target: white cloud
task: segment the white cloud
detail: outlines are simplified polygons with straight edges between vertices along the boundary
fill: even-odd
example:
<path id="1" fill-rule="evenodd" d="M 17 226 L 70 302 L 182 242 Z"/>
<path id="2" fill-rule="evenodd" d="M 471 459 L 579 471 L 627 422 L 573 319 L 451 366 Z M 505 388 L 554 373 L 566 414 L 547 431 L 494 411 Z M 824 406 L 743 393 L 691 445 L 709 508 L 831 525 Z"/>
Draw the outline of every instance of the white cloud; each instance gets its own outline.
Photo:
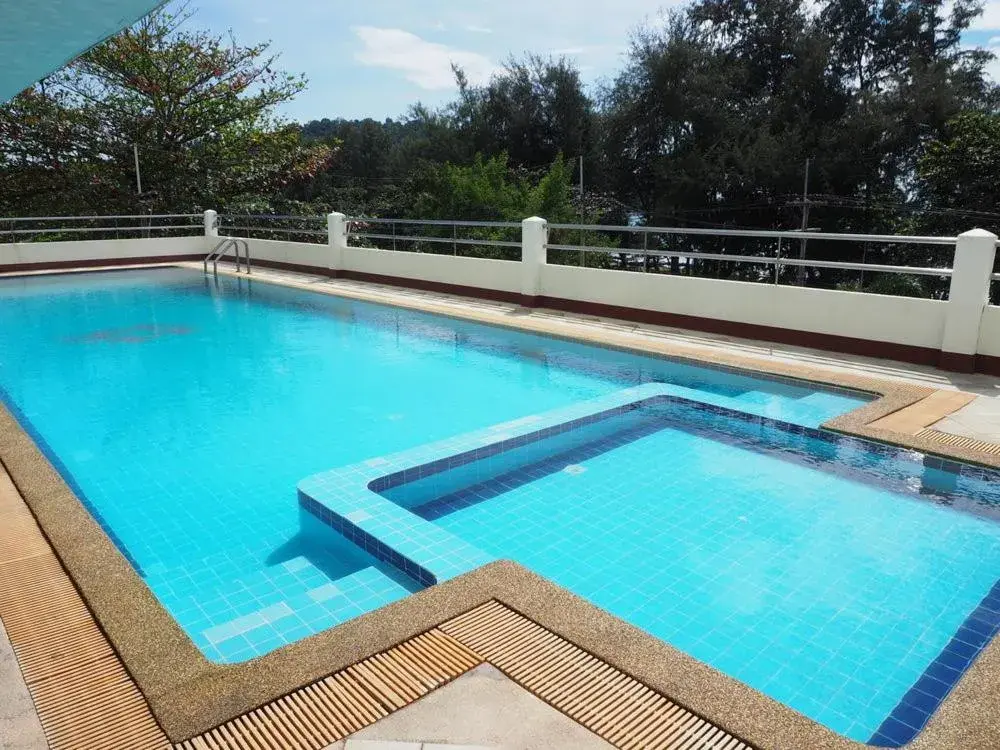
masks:
<path id="1" fill-rule="evenodd" d="M 465 30 L 470 33 L 491 34 L 493 33 L 493 29 L 483 26 L 473 24 L 465 25 Z"/>
<path id="2" fill-rule="evenodd" d="M 352 29 L 364 46 L 354 57 L 365 65 L 400 71 L 410 81 L 425 89 L 431 90 L 452 88 L 455 83 L 451 64 L 459 65 L 465 72 L 472 84 L 487 82 L 497 67 L 488 59 L 479 53 L 452 48 L 442 44 L 430 42 L 402 29 L 361 26 Z"/>
<path id="3" fill-rule="evenodd" d="M 983 13 L 972 22 L 971 29 L 975 31 L 992 30 L 1000 30 L 1000 0 L 988 0 L 984 4 Z"/>
<path id="4" fill-rule="evenodd" d="M 556 57 L 605 56 L 613 56 L 625 51 L 627 49 L 624 45 L 602 44 L 590 45 L 570 46 L 552 49 L 548 50 L 547 54 Z"/>
<path id="5" fill-rule="evenodd" d="M 994 59 L 985 65 L 985 72 L 996 82 L 1000 82 L 1000 46 L 991 46 L 988 50 L 995 55 Z"/>
<path id="6" fill-rule="evenodd" d="M 988 46 L 993 47 L 1000 45 L 1000 36 L 993 36 L 988 41 Z"/>

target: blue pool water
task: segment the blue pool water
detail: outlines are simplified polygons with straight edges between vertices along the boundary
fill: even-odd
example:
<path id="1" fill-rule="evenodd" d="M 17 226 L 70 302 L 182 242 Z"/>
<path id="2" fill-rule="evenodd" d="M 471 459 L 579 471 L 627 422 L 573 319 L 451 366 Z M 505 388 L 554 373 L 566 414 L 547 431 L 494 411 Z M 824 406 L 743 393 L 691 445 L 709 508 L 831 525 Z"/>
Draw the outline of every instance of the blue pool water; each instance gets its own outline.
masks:
<path id="1" fill-rule="evenodd" d="M 1000 474 L 925 458 L 921 455 L 671 397 L 650 398 L 625 411 L 610 410 L 572 430 L 560 425 L 506 443 L 513 449 L 462 452 L 439 472 L 410 471 L 411 481 L 397 473 L 368 485 L 386 498 L 496 557 L 512 558 L 630 622 L 853 739 L 896 748 L 912 739 L 1000 625 Z"/>
<path id="2" fill-rule="evenodd" d="M 244 661 L 407 595 L 421 586 L 299 511 L 295 485 L 309 475 L 607 395 L 640 383 L 665 382 L 673 396 L 810 429 L 865 402 L 863 398 L 263 284 L 165 269 L 0 280 L 0 386 L 4 398 L 163 603 L 207 657 L 220 662 Z M 982 487 L 964 484 L 944 494 L 920 494 L 926 476 L 893 459 L 868 472 L 830 470 L 844 457 L 829 443 L 784 445 L 763 452 L 757 440 L 721 439 L 733 426 L 693 416 L 638 433 L 564 467 L 460 507 L 417 508 L 424 517 L 493 556 L 518 560 L 665 640 L 855 739 L 870 738 L 984 597 L 1000 571 L 1000 536 L 993 518 L 944 506 L 983 507 Z"/>

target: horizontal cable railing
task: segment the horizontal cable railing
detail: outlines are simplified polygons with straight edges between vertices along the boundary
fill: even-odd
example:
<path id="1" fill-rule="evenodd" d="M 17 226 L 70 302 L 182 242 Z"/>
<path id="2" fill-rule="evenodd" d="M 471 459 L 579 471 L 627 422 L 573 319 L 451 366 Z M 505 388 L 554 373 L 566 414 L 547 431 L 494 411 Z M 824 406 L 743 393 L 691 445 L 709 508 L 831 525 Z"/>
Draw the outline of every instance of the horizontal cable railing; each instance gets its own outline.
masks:
<path id="1" fill-rule="evenodd" d="M 118 215 L 7 217 L 0 219 L 0 242 L 19 242 L 58 241 L 64 239 L 111 239 L 162 236 L 187 236 L 203 233 L 203 214 L 140 214 Z"/>
<path id="2" fill-rule="evenodd" d="M 679 275 L 701 276 L 764 283 L 857 288 L 914 286 L 915 282 L 879 282 L 881 275 L 903 275 L 922 278 L 929 297 L 944 298 L 947 293 L 947 281 L 954 272 L 950 266 L 957 237 L 944 236 L 873 235 L 803 231 L 739 230 L 675 227 L 550 224 L 547 247 L 549 263 Z M 815 277 L 820 269 L 842 273 Z"/>
<path id="3" fill-rule="evenodd" d="M 936 245 L 955 245 L 958 237 L 950 236 L 929 236 L 877 235 L 842 233 L 830 233 L 795 230 L 764 230 L 673 227 L 662 227 L 641 225 L 625 226 L 568 224 L 548 224 L 549 230 L 563 230 L 609 232 L 626 232 L 635 234 L 680 235 L 698 235 L 740 237 L 799 239 L 823 239 L 888 243 L 907 242 L 905 243 Z"/>
<path id="4" fill-rule="evenodd" d="M 379 241 L 378 248 L 397 251 L 466 256 L 504 260 L 519 261 L 521 247 L 520 232 L 521 222 L 507 222 L 388 219 L 361 217 L 351 217 L 347 219 L 348 245 L 361 248 L 374 247 L 372 241 Z M 389 227 L 380 231 L 367 231 L 375 227 Z M 442 227 L 451 236 L 441 236 Z"/>
<path id="5" fill-rule="evenodd" d="M 869 291 L 946 299 L 957 237 L 945 236 L 875 235 L 824 232 L 552 223 L 547 226 L 546 257 L 550 264 L 777 284 Z M 382 218 L 355 216 L 344 218 L 348 247 L 518 261 L 522 251 L 521 222 Z M 39 216 L 0 218 L 0 244 L 81 239 L 150 238 L 198 235 L 204 230 L 205 213 L 135 214 L 76 216 Z M 218 216 L 219 235 L 326 245 L 331 237 L 327 216 L 229 212 Z M 990 276 L 996 300 L 1000 282 L 1000 267 Z"/>
<path id="6" fill-rule="evenodd" d="M 237 213 L 227 213 L 219 216 L 219 234 L 225 236 L 238 235 L 245 238 L 275 240 L 298 241 L 314 244 L 326 244 L 328 237 L 328 231 L 326 227 L 326 216 L 307 216 Z"/>
<path id="7" fill-rule="evenodd" d="M 639 250 L 624 248 L 555 244 L 546 244 L 547 250 L 556 250 L 592 253 L 636 255 L 642 257 L 655 257 L 721 261 L 733 263 L 753 263 L 765 265 L 792 266 L 811 268 L 823 268 L 891 273 L 901 273 L 942 277 L 950 277 L 953 272 L 951 268 L 889 265 L 884 264 L 813 260 L 778 256 L 773 257 L 691 251 Z"/>

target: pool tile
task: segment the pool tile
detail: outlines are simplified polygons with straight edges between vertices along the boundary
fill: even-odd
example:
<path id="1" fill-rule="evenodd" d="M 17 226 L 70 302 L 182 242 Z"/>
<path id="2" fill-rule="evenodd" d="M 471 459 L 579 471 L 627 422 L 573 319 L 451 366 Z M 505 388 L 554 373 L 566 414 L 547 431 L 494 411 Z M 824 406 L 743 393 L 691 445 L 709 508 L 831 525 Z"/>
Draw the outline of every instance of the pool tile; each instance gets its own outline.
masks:
<path id="1" fill-rule="evenodd" d="M 308 596 L 315 602 L 324 602 L 342 593 L 340 589 L 335 584 L 329 583 L 318 588 L 312 589 L 307 592 Z"/>

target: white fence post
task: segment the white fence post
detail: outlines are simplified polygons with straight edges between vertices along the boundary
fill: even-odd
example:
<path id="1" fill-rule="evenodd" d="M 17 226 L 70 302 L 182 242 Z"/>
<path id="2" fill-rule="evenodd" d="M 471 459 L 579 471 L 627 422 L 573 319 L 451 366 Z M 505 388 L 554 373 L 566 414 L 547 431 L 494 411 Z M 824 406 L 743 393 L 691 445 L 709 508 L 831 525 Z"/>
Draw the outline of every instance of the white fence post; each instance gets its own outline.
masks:
<path id="1" fill-rule="evenodd" d="M 347 246 L 347 216 L 339 212 L 332 212 L 327 215 L 329 254 L 329 267 L 335 276 L 343 270 L 344 250 Z"/>
<path id="2" fill-rule="evenodd" d="M 218 213 L 214 210 L 206 210 L 204 213 L 204 232 L 206 237 L 211 238 L 216 238 L 219 236 L 218 223 Z"/>
<path id="3" fill-rule="evenodd" d="M 969 372 L 974 371 L 983 313 L 989 299 L 990 287 L 996 253 L 997 236 L 985 230 L 976 229 L 961 234 L 957 240 L 941 350 L 940 366 L 953 370 Z"/>
<path id="4" fill-rule="evenodd" d="M 536 217 L 532 217 L 522 221 L 522 304 L 531 307 L 537 305 L 538 297 L 542 296 L 541 281 L 542 268 L 546 263 L 546 247 L 548 239 L 548 228 L 546 219 Z"/>

